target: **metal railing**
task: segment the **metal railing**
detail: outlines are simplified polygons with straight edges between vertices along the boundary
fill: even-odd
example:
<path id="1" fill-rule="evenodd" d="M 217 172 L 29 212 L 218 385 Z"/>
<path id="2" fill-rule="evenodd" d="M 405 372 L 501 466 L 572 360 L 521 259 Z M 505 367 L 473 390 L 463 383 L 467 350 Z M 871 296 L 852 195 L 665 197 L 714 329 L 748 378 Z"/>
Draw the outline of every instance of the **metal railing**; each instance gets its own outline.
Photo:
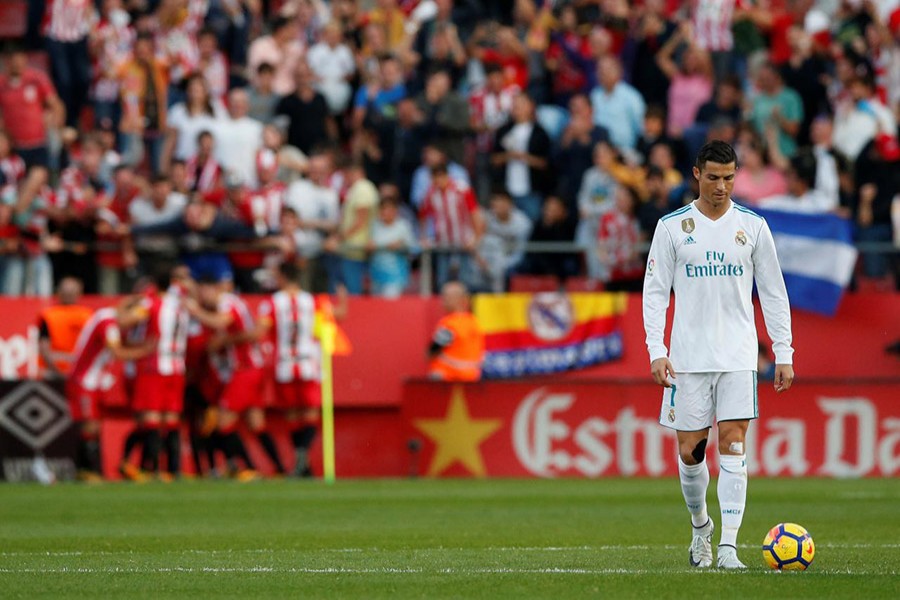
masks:
<path id="1" fill-rule="evenodd" d="M 216 252 L 226 253 L 239 252 L 278 252 L 279 248 L 270 240 L 266 239 L 250 241 L 217 241 L 198 235 L 188 235 L 171 239 L 171 246 L 163 250 L 152 245 L 143 248 L 139 241 L 134 245 L 137 252 L 142 255 L 175 251 L 183 255 Z M 405 254 L 411 260 L 418 257 L 418 288 L 420 295 L 426 297 L 433 294 L 434 274 L 433 258 L 438 254 L 456 253 L 465 250 L 456 246 L 440 245 L 426 245 L 419 247 L 400 250 L 389 250 L 377 247 L 374 251 L 387 251 Z M 582 259 L 594 248 L 573 242 L 527 242 L 522 248 L 525 255 L 544 254 L 576 255 Z M 115 252 L 122 249 L 122 243 L 107 241 L 87 242 L 63 242 L 61 250 L 82 254 L 91 250 L 102 252 Z M 856 242 L 855 247 L 861 253 L 896 255 L 900 256 L 900 248 L 891 242 Z M 341 251 L 371 250 L 360 245 L 342 244 L 337 254 L 338 258 Z M 637 245 L 638 252 L 645 253 L 649 251 L 650 242 L 644 242 Z"/>

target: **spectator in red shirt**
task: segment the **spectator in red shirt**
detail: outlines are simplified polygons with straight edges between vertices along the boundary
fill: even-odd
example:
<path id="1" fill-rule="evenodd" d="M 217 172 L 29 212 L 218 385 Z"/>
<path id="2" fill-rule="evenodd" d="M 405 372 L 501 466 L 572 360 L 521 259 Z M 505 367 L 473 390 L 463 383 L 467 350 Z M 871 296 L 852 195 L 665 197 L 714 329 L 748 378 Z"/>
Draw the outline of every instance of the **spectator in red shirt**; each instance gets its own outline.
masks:
<path id="1" fill-rule="evenodd" d="M 551 36 L 551 42 L 547 52 L 547 69 L 552 75 L 552 101 L 559 106 L 566 106 L 573 95 L 588 91 L 588 78 L 581 66 L 590 56 L 590 47 L 586 36 L 579 33 L 576 7 L 571 4 L 565 4 L 560 8 L 559 17 L 560 30 Z M 581 58 L 581 61 L 574 61 L 575 57 Z"/>
<path id="2" fill-rule="evenodd" d="M 26 169 L 25 164 L 21 157 L 13 152 L 10 138 L 4 131 L 0 130 L 0 187 L 11 186 L 17 187 L 25 177 Z"/>
<path id="3" fill-rule="evenodd" d="M 229 87 L 229 64 L 225 56 L 219 49 L 216 34 L 212 29 L 201 29 L 198 34 L 198 59 L 197 70 L 203 74 L 208 84 L 210 95 L 223 102 Z"/>
<path id="4" fill-rule="evenodd" d="M 82 279 L 86 293 L 96 293 L 96 263 L 94 259 L 94 217 L 98 206 L 104 203 L 106 182 L 101 179 L 103 148 L 96 135 L 88 135 L 82 140 L 78 160 L 62 172 L 54 206 L 50 211 L 51 229 L 64 241 L 64 248 L 52 257 L 56 281 L 66 277 Z"/>
<path id="5" fill-rule="evenodd" d="M 11 140 L 14 151 L 23 159 L 29 171 L 25 182 L 19 191 L 15 210 L 17 221 L 21 222 L 25 213 L 40 190 L 48 180 L 49 153 L 45 123 L 45 110 L 50 112 L 50 123 L 56 127 L 62 126 L 65 116 L 65 109 L 49 79 L 44 72 L 29 67 L 27 55 L 22 47 L 13 45 L 7 54 L 6 73 L 0 73 L 0 128 L 5 129 Z"/>
<path id="6" fill-rule="evenodd" d="M 489 199 L 491 184 L 490 159 L 496 131 L 508 121 L 514 101 L 521 89 L 514 84 L 507 84 L 501 68 L 495 64 L 491 63 L 485 66 L 486 80 L 484 86 L 470 95 L 470 119 L 472 128 L 476 133 L 475 143 L 476 149 L 475 165 L 476 177 L 476 189 L 479 199 Z"/>
<path id="7" fill-rule="evenodd" d="M 518 85 L 520 89 L 526 89 L 529 77 L 528 63 L 526 59 L 527 51 L 524 45 L 518 39 L 513 29 L 505 27 L 495 27 L 480 25 L 469 39 L 468 46 L 470 55 L 484 63 L 492 63 L 499 64 L 502 68 L 506 77 L 507 83 Z M 488 46 L 488 42 L 496 39 L 496 49 Z"/>
<path id="8" fill-rule="evenodd" d="M 603 215 L 600 222 L 597 251 L 609 274 L 609 279 L 605 289 L 613 291 L 641 291 L 644 267 L 639 250 L 640 236 L 640 227 L 636 214 L 639 204 L 637 191 L 627 186 L 618 186 L 613 209 Z"/>
<path id="9" fill-rule="evenodd" d="M 112 193 L 103 197 L 98 205 L 94 230 L 98 244 L 104 244 L 97 249 L 96 258 L 98 269 L 98 289 L 101 294 L 108 295 L 122 294 L 131 288 L 127 274 L 137 266 L 137 258 L 129 234 L 130 219 L 129 208 L 132 201 L 140 195 L 141 190 L 136 181 L 133 167 L 122 164 L 114 169 Z"/>
<path id="10" fill-rule="evenodd" d="M 423 247 L 438 246 L 441 250 L 437 253 L 435 261 L 435 283 L 438 288 L 450 280 L 457 279 L 468 282 L 473 282 L 476 276 L 473 254 L 478 247 L 485 230 L 485 221 L 471 188 L 467 185 L 456 182 L 449 175 L 446 163 L 441 163 L 432 168 L 432 185 L 423 202 L 420 212 L 420 231 L 424 232 Z"/>
<path id="11" fill-rule="evenodd" d="M 223 169 L 215 157 L 214 148 L 215 143 L 213 135 L 210 131 L 204 130 L 197 135 L 197 153 L 186 161 L 187 184 L 191 192 L 197 192 L 204 193 L 211 192 L 222 187 L 223 179 Z"/>

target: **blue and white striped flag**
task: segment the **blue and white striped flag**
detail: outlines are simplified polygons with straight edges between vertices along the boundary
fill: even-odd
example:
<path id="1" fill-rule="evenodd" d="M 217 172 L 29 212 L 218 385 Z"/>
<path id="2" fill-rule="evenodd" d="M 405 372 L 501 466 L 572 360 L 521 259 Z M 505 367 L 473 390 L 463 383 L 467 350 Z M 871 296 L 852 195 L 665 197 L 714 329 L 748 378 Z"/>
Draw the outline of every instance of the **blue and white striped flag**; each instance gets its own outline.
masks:
<path id="1" fill-rule="evenodd" d="M 853 244 L 851 221 L 831 214 L 814 215 L 770 210 L 753 209 L 766 219 L 773 235 L 791 306 L 830 316 L 836 313 L 841 297 L 851 278 L 857 259 L 857 251 Z"/>

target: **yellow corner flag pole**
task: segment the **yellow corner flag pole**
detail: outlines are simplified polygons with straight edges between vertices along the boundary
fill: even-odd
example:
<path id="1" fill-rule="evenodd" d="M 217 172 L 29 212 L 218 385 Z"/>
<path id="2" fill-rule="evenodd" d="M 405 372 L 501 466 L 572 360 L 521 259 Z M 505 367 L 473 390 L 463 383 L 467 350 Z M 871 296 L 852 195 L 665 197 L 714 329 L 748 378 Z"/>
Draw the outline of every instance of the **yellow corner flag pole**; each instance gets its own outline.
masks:
<path id="1" fill-rule="evenodd" d="M 322 416 L 323 466 L 323 476 L 326 483 L 335 483 L 335 448 L 333 380 L 332 359 L 335 348 L 335 341 L 338 327 L 332 322 L 326 321 L 321 324 L 321 338 L 322 359 L 321 370 Z"/>

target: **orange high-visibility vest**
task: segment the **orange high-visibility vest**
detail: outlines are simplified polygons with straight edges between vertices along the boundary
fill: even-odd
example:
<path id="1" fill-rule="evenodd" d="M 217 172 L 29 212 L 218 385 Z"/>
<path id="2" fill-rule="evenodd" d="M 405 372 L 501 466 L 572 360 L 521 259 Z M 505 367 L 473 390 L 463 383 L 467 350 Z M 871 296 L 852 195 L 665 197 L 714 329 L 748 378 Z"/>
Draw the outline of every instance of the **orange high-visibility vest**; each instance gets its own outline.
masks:
<path id="1" fill-rule="evenodd" d="M 467 312 L 457 312 L 446 315 L 438 322 L 437 330 L 444 329 L 452 333 L 452 341 L 436 356 L 431 361 L 429 367 L 429 376 L 433 378 L 448 381 L 478 381 L 481 377 L 481 369 L 484 353 L 484 337 L 474 316 Z"/>
<path id="2" fill-rule="evenodd" d="M 50 345 L 53 352 L 66 353 L 71 354 L 74 350 L 81 330 L 93 314 L 93 310 L 87 307 L 78 305 L 56 305 L 47 308 L 41 312 L 40 317 L 46 324 L 49 334 Z M 68 360 L 56 360 L 55 365 L 63 373 L 68 373 L 71 365 Z"/>

